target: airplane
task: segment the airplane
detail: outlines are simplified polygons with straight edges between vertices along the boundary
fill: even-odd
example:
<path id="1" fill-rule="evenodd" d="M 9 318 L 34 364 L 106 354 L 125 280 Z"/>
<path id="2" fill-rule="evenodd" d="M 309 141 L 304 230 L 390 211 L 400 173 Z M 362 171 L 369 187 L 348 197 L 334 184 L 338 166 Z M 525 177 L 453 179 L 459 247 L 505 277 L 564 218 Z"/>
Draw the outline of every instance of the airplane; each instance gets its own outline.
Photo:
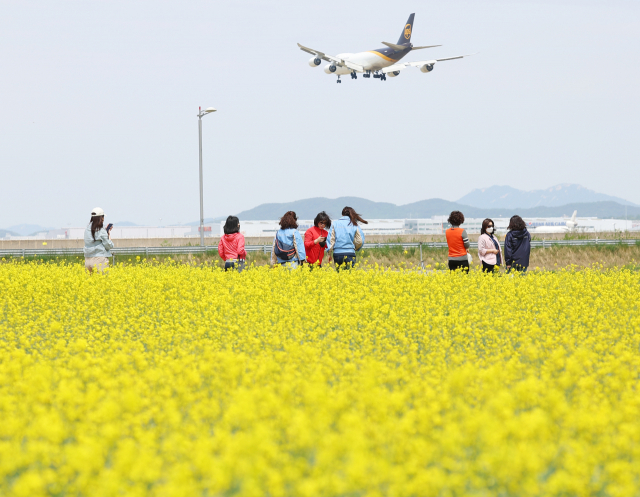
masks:
<path id="1" fill-rule="evenodd" d="M 539 226 L 531 228 L 529 232 L 536 233 L 564 233 L 568 232 L 573 231 L 577 228 L 578 224 L 576 218 L 577 214 L 577 210 L 575 210 L 570 220 L 566 221 L 566 226 Z"/>
<path id="2" fill-rule="evenodd" d="M 386 81 L 386 76 L 395 77 L 399 75 L 400 71 L 408 67 L 418 67 L 423 74 L 431 72 L 437 62 L 463 58 L 475 54 L 470 54 L 444 58 L 403 63 L 398 62 L 411 51 L 442 46 L 441 45 L 421 46 L 414 46 L 410 43 L 415 13 L 411 13 L 397 43 L 382 42 L 385 48 L 356 53 L 344 53 L 332 56 L 320 51 L 298 44 L 299 48 L 303 51 L 314 55 L 308 62 L 311 67 L 318 67 L 324 61 L 329 62 L 324 68 L 325 73 L 338 75 L 337 83 L 341 83 L 340 76 L 350 74 L 352 79 L 357 79 L 357 73 L 363 73 L 363 78 L 370 78 L 372 73 L 374 78 L 378 78 L 382 81 Z"/>

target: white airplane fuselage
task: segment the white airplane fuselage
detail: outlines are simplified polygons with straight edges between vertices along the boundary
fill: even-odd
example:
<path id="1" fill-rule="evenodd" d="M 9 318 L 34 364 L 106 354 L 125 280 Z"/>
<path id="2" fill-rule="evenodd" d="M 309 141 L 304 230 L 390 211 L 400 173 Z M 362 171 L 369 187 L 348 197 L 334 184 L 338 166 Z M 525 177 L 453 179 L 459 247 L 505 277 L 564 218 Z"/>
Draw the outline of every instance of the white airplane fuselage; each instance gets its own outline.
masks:
<path id="1" fill-rule="evenodd" d="M 576 230 L 578 226 L 577 217 L 577 211 L 574 211 L 572 217 L 567 221 L 565 226 L 541 226 L 535 227 L 530 230 L 533 233 L 563 233 L 572 232 Z"/>
<path id="2" fill-rule="evenodd" d="M 371 51 L 355 53 L 346 53 L 338 54 L 337 57 L 362 66 L 365 70 L 374 72 L 390 66 L 398 62 L 405 54 L 397 54 L 395 59 L 387 56 L 381 53 L 384 49 L 379 49 L 379 51 Z M 332 63 L 324 65 L 324 72 L 328 74 L 343 75 L 351 74 L 352 70 L 347 67 L 333 65 Z M 332 64 L 335 68 L 335 72 L 331 72 L 330 68 Z M 393 50 L 385 49 L 391 52 Z"/>
<path id="3" fill-rule="evenodd" d="M 564 226 L 542 226 L 536 227 L 530 230 L 531 233 L 546 233 L 550 234 L 555 233 L 566 233 L 573 230 Z"/>

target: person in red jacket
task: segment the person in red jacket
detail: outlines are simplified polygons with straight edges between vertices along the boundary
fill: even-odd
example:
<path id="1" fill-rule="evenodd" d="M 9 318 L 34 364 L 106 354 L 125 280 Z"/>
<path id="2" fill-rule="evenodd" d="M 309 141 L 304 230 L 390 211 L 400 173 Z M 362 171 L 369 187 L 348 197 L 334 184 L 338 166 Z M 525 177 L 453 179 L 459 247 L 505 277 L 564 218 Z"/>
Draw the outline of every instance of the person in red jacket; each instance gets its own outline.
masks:
<path id="1" fill-rule="evenodd" d="M 240 223 L 238 217 L 234 216 L 229 216 L 226 221 L 224 227 L 224 234 L 221 238 L 219 244 L 218 249 L 220 257 L 225 261 L 225 271 L 237 268 L 239 273 L 244 269 L 246 256 L 244 236 L 240 232 Z"/>
<path id="2" fill-rule="evenodd" d="M 305 232 L 304 242 L 306 254 L 306 262 L 312 266 L 317 263 L 321 267 L 326 245 L 326 241 L 328 234 L 327 230 L 331 225 L 331 220 L 326 212 L 322 211 L 314 218 L 314 226 Z"/>

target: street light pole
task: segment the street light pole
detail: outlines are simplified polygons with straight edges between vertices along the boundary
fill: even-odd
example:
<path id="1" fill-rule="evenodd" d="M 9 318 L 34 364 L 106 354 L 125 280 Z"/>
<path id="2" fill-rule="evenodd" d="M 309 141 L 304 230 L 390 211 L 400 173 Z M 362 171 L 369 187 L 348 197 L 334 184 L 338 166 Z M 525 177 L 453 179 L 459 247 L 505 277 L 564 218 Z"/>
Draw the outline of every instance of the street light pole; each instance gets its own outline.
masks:
<path id="1" fill-rule="evenodd" d="M 217 110 L 209 106 L 204 112 L 199 106 L 198 121 L 199 143 L 199 180 L 200 202 L 200 245 L 204 247 L 204 222 L 203 199 L 203 173 L 202 150 L 202 117 Z"/>

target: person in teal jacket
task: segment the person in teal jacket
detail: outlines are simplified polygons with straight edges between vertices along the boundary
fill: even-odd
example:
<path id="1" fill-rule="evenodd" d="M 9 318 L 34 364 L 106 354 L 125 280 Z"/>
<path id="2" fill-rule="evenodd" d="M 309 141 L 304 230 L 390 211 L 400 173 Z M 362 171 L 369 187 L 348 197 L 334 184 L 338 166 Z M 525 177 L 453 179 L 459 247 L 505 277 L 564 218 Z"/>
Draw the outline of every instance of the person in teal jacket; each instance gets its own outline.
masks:
<path id="1" fill-rule="evenodd" d="M 332 223 L 327 240 L 327 251 L 333 251 L 333 256 L 337 269 L 343 268 L 350 269 L 356 262 L 356 252 L 363 247 L 365 240 L 364 234 L 358 223 L 369 224 L 352 207 L 345 207 L 342 211 L 342 217 Z"/>

